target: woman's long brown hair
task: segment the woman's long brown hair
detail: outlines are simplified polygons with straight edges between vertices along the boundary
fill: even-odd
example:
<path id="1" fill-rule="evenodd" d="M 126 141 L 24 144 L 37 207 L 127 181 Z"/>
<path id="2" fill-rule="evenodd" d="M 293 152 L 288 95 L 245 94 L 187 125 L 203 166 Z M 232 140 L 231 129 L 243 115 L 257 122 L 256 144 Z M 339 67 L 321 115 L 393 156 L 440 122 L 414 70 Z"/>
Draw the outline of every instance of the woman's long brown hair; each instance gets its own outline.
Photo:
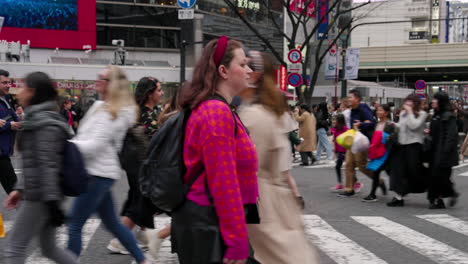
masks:
<path id="1" fill-rule="evenodd" d="M 218 40 L 217 39 L 209 42 L 205 47 L 202 55 L 194 68 L 192 81 L 185 84 L 181 91 L 180 98 L 180 104 L 181 108 L 189 107 L 193 109 L 197 107 L 202 102 L 208 98 L 215 95 L 216 91 L 216 85 L 220 78 L 218 71 L 218 67 L 214 64 L 213 55 L 215 51 Z M 229 40 L 229 42 L 222 60 L 220 64 L 229 67 L 230 64 L 234 57 L 234 50 L 244 47 L 241 43 L 235 40 Z"/>

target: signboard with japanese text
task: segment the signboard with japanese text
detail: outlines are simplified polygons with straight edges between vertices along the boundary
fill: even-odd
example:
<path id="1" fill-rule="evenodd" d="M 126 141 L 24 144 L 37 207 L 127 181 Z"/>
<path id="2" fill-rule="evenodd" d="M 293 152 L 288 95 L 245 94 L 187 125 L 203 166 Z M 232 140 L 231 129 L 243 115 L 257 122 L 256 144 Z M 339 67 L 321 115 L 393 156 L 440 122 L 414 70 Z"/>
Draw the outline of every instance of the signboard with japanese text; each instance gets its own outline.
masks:
<path id="1" fill-rule="evenodd" d="M 327 15 L 329 6 L 328 5 L 329 1 L 327 0 L 317 0 L 318 6 L 318 16 L 317 21 L 321 21 L 323 17 L 323 21 L 319 24 L 317 34 L 317 39 L 328 39 L 328 37 L 326 34 L 329 24 L 329 19 Z"/>

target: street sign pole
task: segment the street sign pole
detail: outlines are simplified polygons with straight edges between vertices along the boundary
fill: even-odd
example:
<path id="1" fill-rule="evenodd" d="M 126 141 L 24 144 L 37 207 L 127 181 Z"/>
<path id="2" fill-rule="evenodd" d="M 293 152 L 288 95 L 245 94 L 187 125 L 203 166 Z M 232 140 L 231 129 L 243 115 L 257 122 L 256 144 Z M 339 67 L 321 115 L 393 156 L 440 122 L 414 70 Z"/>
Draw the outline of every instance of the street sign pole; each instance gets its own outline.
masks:
<path id="1" fill-rule="evenodd" d="M 194 40 L 193 27 L 194 12 L 193 7 L 196 3 L 196 0 L 176 0 L 180 8 L 181 8 L 178 13 L 178 17 L 181 21 L 181 33 L 180 35 L 182 40 L 180 43 L 180 88 L 182 88 L 182 86 L 185 81 L 187 58 L 187 46 L 197 44 Z M 190 51 L 189 54 L 193 54 Z"/>

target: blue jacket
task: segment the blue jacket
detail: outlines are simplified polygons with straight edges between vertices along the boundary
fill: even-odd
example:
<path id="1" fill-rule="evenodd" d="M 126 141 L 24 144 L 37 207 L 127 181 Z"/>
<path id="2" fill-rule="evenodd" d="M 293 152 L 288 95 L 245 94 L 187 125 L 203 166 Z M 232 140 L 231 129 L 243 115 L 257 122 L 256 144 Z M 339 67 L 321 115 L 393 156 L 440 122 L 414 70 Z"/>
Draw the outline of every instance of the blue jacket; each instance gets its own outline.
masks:
<path id="1" fill-rule="evenodd" d="M 0 157 L 10 157 L 13 153 L 15 137 L 15 131 L 11 129 L 11 121 L 18 122 L 19 120 L 15 111 L 12 99 L 9 95 L 6 95 L 5 98 L 9 103 L 11 108 L 8 108 L 7 104 L 0 98 L 0 119 L 7 120 L 6 124 L 2 127 L 0 127 Z"/>
<path id="2" fill-rule="evenodd" d="M 361 123 L 359 127 L 359 130 L 366 136 L 370 139 L 375 128 L 375 120 L 372 111 L 368 105 L 364 103 L 361 103 L 356 109 L 352 109 L 351 111 L 350 120 L 352 126 L 355 122 L 355 120 L 359 120 Z M 363 123 L 366 121 L 370 121 L 372 123 Z"/>

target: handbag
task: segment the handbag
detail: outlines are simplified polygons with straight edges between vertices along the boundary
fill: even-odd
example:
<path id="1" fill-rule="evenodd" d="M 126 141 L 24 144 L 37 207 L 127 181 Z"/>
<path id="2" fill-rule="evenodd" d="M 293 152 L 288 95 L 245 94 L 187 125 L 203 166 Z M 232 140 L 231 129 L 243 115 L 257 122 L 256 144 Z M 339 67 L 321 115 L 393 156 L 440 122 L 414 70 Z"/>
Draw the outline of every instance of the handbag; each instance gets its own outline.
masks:
<path id="1" fill-rule="evenodd" d="M 350 129 L 343 133 L 339 136 L 336 139 L 337 144 L 348 150 L 351 149 L 352 146 L 354 141 L 354 138 L 356 134 L 356 130 L 352 129 Z"/>
<path id="2" fill-rule="evenodd" d="M 354 141 L 351 148 L 351 152 L 355 154 L 369 150 L 370 144 L 369 140 L 365 135 L 360 132 L 356 132 L 356 134 L 354 138 Z"/>

